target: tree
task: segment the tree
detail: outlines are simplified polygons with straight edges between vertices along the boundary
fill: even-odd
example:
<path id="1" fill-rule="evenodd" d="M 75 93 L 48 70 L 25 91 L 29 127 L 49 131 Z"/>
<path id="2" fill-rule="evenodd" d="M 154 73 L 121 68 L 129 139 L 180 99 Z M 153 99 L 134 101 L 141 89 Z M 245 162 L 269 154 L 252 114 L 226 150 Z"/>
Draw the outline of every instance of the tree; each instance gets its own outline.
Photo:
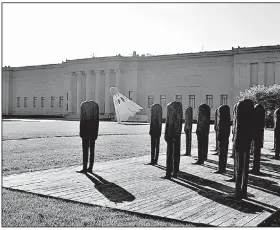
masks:
<path id="1" fill-rule="evenodd" d="M 274 111 L 278 108 L 280 108 L 280 85 L 276 84 L 272 85 L 274 86 L 268 86 L 260 85 L 251 87 L 242 92 L 239 93 L 238 100 L 241 100 L 246 98 L 250 99 L 256 104 L 261 104 L 264 108 L 266 112 L 265 121 L 266 127 L 273 127 L 273 117 Z"/>

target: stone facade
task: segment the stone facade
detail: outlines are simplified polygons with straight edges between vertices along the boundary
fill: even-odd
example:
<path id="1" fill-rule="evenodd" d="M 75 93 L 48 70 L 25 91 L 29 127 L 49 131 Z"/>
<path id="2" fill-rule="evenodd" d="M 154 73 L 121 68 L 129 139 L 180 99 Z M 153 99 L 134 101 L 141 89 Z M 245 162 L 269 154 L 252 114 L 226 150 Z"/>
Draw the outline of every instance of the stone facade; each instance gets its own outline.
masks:
<path id="1" fill-rule="evenodd" d="M 69 60 L 59 64 L 19 67 L 2 67 L 2 115 L 62 115 L 66 117 L 78 117 L 81 102 L 87 99 L 93 100 L 99 104 L 101 118 L 114 115 L 113 102 L 109 92 L 110 86 L 116 86 L 120 92 L 144 108 L 136 117 L 140 120 L 147 120 L 150 112 L 149 105 L 153 103 L 160 103 L 163 108 L 163 117 L 166 118 L 166 105 L 170 102 L 176 100 L 182 102 L 184 109 L 188 106 L 194 107 L 194 120 L 196 116 L 196 111 L 200 103 L 207 103 L 211 108 L 211 119 L 213 120 L 216 108 L 222 104 L 228 104 L 231 108 L 237 101 L 236 97 L 239 92 L 253 85 L 262 84 L 267 85 L 280 84 L 280 46 L 271 46 L 244 48 L 232 48 L 232 50 L 155 56 L 140 56 L 135 53 L 130 57 L 117 56 Z"/>

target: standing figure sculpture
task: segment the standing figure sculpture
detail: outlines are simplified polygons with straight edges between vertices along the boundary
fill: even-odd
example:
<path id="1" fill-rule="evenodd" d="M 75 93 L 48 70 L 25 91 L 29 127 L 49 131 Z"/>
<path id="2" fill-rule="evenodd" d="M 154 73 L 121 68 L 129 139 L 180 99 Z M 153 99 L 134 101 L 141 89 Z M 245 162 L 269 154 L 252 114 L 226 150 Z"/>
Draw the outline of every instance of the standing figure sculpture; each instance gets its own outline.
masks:
<path id="1" fill-rule="evenodd" d="M 261 149 L 262 148 L 263 148 L 264 137 L 265 117 L 265 111 L 262 105 L 258 104 L 256 104 L 254 110 L 254 119 L 253 134 L 253 138 L 251 146 L 251 152 L 253 155 L 253 167 L 251 171 L 251 173 L 255 174 L 259 174 L 260 172 Z"/>
<path id="2" fill-rule="evenodd" d="M 215 173 L 225 173 L 226 171 L 227 160 L 228 154 L 228 150 L 230 131 L 231 124 L 230 111 L 230 107 L 227 105 L 223 105 L 218 108 L 218 113 L 217 111 L 218 116 L 217 121 L 217 137 L 218 141 L 219 157 L 219 162 L 218 171 Z"/>
<path id="3" fill-rule="evenodd" d="M 219 147 L 218 142 L 218 136 L 217 138 L 218 132 L 218 127 L 217 123 L 218 125 L 218 119 L 217 121 L 218 117 L 218 107 L 215 111 L 215 116 L 214 125 L 214 129 L 216 136 L 215 135 L 216 141 L 215 145 L 216 144 L 214 151 L 218 151 L 212 155 L 219 155 L 219 150 L 218 145 Z"/>
<path id="4" fill-rule="evenodd" d="M 198 143 L 198 160 L 193 164 L 204 164 L 204 161 L 207 160 L 208 148 L 209 135 L 210 123 L 210 108 L 209 106 L 205 104 L 201 104 L 198 108 L 197 123 L 197 127 L 196 131 Z"/>
<path id="5" fill-rule="evenodd" d="M 181 137 L 182 127 L 183 115 L 182 104 L 179 102 L 172 102 L 167 105 L 167 115 L 165 129 L 165 133 L 164 137 L 167 143 L 167 147 L 166 168 L 166 177 L 164 178 L 171 179 L 171 173 L 173 177 L 177 177 L 177 174 L 179 170 L 180 158 Z"/>
<path id="6" fill-rule="evenodd" d="M 185 155 L 187 156 L 191 156 L 191 152 L 192 138 L 192 127 L 193 115 L 193 111 L 192 107 L 187 107 L 185 110 L 185 125 L 184 129 L 186 136 L 186 151 Z"/>
<path id="7" fill-rule="evenodd" d="M 235 142 L 235 149 L 236 171 L 236 185 L 235 198 L 238 200 L 245 198 L 247 198 L 247 190 L 248 178 L 249 168 L 250 148 L 253 136 L 253 126 L 254 120 L 252 119 L 254 115 L 254 104 L 252 100 L 248 99 L 245 99 L 238 102 L 236 116 L 236 127 L 234 140 Z"/>
<path id="8" fill-rule="evenodd" d="M 231 154 L 230 158 L 233 158 L 233 164 L 234 162 L 233 169 L 233 177 L 229 180 L 227 181 L 231 182 L 235 182 L 236 180 L 236 170 L 237 164 L 235 156 L 235 142 L 236 126 L 236 118 L 237 108 L 238 102 L 234 105 L 233 110 L 233 114 L 232 131 L 232 156 Z"/>
<path id="9" fill-rule="evenodd" d="M 99 108 L 98 104 L 93 101 L 84 101 L 83 103 L 82 101 L 80 108 L 81 108 L 80 119 L 80 137 L 82 138 L 83 158 L 83 169 L 78 172 L 83 173 L 89 172 L 92 173 L 92 171 L 94 163 L 94 158 L 95 142 L 98 136 L 99 122 Z M 87 169 L 88 159 L 88 150 L 90 146 L 90 161 L 89 166 Z"/>
<path id="10" fill-rule="evenodd" d="M 237 104 L 239 103 L 236 103 L 233 108 L 232 117 L 232 144 L 233 142 L 232 149 L 232 153 L 230 157 L 230 158 L 234 158 L 234 150 L 235 152 L 234 143 L 235 131 L 236 127 L 235 126 L 236 120 L 236 116 Z"/>
<path id="11" fill-rule="evenodd" d="M 279 108 L 275 110 L 274 115 L 274 128 L 275 144 L 275 156 L 274 158 L 278 160 L 279 160 L 280 154 L 280 108 Z"/>
<path id="12" fill-rule="evenodd" d="M 152 104 L 150 109 L 151 113 L 150 129 L 149 133 L 151 137 L 151 160 L 150 164 L 153 165 L 157 164 L 158 163 L 159 151 L 160 144 L 160 140 L 162 129 L 162 109 L 161 105 L 157 104 Z"/>

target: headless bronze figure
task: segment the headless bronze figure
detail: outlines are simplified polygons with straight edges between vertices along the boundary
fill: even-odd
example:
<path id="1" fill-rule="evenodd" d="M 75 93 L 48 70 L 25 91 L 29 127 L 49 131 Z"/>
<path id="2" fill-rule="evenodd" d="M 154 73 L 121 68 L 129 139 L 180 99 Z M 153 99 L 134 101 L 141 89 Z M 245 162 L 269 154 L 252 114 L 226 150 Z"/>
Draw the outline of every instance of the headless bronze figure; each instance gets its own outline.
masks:
<path id="1" fill-rule="evenodd" d="M 250 151 L 251 143 L 253 138 L 254 110 L 254 104 L 252 100 L 248 99 L 240 100 L 237 105 L 236 118 L 236 127 L 234 140 L 235 144 L 234 143 L 235 148 L 236 172 L 236 184 L 235 199 L 240 200 L 247 197 L 247 187 L 248 181 L 249 165 Z"/>
<path id="2" fill-rule="evenodd" d="M 218 108 L 217 121 L 217 135 L 219 154 L 219 162 L 218 171 L 215 173 L 225 173 L 226 171 L 227 160 L 228 154 L 228 150 L 230 131 L 231 122 L 230 115 L 230 107 L 227 105 L 223 105 Z"/>
<path id="3" fill-rule="evenodd" d="M 275 110 L 274 115 L 274 131 L 275 141 L 274 139 L 275 143 L 275 156 L 274 158 L 278 160 L 280 159 L 280 108 L 279 108 Z"/>
<path id="4" fill-rule="evenodd" d="M 153 104 L 151 107 L 151 116 L 150 129 L 149 133 L 151 137 L 151 160 L 150 164 L 153 165 L 157 164 L 158 162 L 159 152 L 160 144 L 160 140 L 162 129 L 162 109 L 161 105 L 157 104 Z"/>
<path id="5" fill-rule="evenodd" d="M 167 148 L 166 169 L 166 177 L 167 179 L 171 178 L 171 175 L 176 178 L 179 170 L 180 159 L 181 141 L 182 124 L 183 118 L 182 104 L 179 102 L 172 102 L 167 105 L 167 116 L 165 128 L 165 135 L 164 137 L 167 143 Z"/>
<path id="6" fill-rule="evenodd" d="M 193 111 L 192 107 L 187 107 L 185 110 L 185 125 L 184 129 L 186 136 L 186 151 L 185 155 L 187 156 L 191 156 L 191 152 L 192 138 L 192 129 L 193 115 Z"/>
<path id="7" fill-rule="evenodd" d="M 218 151 L 212 155 L 219 155 L 219 152 L 218 145 L 219 147 L 218 142 L 218 107 L 215 111 L 215 117 L 214 124 L 214 128 L 216 136 L 216 143 L 215 143 L 216 145 L 214 151 Z"/>
<path id="8" fill-rule="evenodd" d="M 197 164 L 201 165 L 204 164 L 204 161 L 207 160 L 208 152 L 209 131 L 210 127 L 210 108 L 209 106 L 205 104 L 201 104 L 198 108 L 198 114 L 197 127 L 196 131 L 198 143 L 198 160 L 193 164 Z"/>
<path id="9" fill-rule="evenodd" d="M 260 168 L 261 152 L 261 148 L 263 148 L 264 137 L 265 117 L 265 110 L 262 105 L 258 104 L 256 104 L 254 110 L 254 119 L 253 138 L 251 146 L 251 152 L 253 155 L 253 167 L 251 171 L 251 173 L 256 174 L 260 174 Z"/>
<path id="10" fill-rule="evenodd" d="M 93 101 L 85 101 L 81 103 L 80 124 L 80 137 L 82 138 L 83 158 L 83 169 L 78 172 L 83 173 L 89 172 L 92 173 L 92 171 L 94 163 L 94 158 L 95 142 L 98 136 L 99 122 L 99 108 L 98 104 Z M 88 159 L 88 150 L 90 147 L 90 161 L 89 166 L 87 169 Z"/>

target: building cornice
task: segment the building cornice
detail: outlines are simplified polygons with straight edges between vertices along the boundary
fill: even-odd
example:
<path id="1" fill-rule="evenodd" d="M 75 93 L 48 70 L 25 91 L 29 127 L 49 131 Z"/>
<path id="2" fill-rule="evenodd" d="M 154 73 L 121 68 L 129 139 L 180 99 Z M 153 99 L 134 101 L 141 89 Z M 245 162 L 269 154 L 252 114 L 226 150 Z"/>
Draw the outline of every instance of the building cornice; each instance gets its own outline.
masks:
<path id="1" fill-rule="evenodd" d="M 66 66 L 77 64 L 84 64 L 88 63 L 105 62 L 111 61 L 118 62 L 137 61 L 141 62 L 148 61 L 173 60 L 178 59 L 184 59 L 201 58 L 214 57 L 231 56 L 243 54 L 257 53 L 270 52 L 280 52 L 280 45 L 276 45 L 272 46 L 268 46 L 248 47 L 240 47 L 234 48 L 234 46 L 231 50 L 215 51 L 210 51 L 191 53 L 183 53 L 163 55 L 158 55 L 146 56 L 142 55 L 126 56 L 116 55 L 118 56 L 97 57 L 78 59 L 67 60 L 64 62 L 58 64 L 38 65 L 33 66 L 11 67 L 2 67 L 2 71 L 10 71 L 29 70 L 42 69 L 61 68 L 68 67 Z"/>

